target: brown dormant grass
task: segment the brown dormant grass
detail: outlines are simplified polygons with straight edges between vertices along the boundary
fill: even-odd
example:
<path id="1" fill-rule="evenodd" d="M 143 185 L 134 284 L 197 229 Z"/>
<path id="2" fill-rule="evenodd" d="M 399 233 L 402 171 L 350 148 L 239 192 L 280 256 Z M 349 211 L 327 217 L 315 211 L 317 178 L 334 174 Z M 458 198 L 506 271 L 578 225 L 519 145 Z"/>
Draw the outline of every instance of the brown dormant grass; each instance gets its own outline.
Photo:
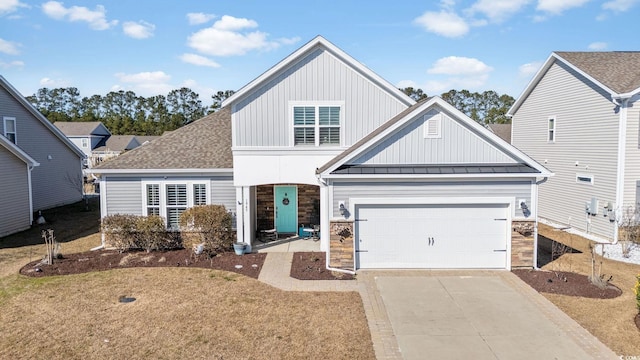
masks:
<path id="1" fill-rule="evenodd" d="M 606 274 L 606 278 L 613 276 L 612 283 L 622 290 L 623 294 L 617 298 L 604 300 L 547 294 L 542 294 L 599 339 L 620 356 L 640 356 L 640 333 L 634 323 L 634 318 L 638 311 L 635 304 L 635 296 L 632 289 L 636 281 L 635 275 L 640 273 L 640 265 L 629 264 L 600 258 L 598 255 L 597 266 L 602 259 L 602 274 Z M 589 240 L 540 224 L 539 233 L 546 237 L 568 245 L 583 253 L 565 254 L 558 259 L 544 266 L 544 270 L 571 271 L 587 275 L 591 275 L 591 259 L 589 247 Z"/>
<path id="2" fill-rule="evenodd" d="M 212 270 L 175 268 L 134 268 L 65 276 L 31 278 L 18 275 L 18 271 L 25 263 L 45 256 L 44 245 L 38 244 L 39 229 L 32 230 L 0 240 L 0 359 L 347 359 L 375 359 L 373 347 L 361 299 L 357 292 L 340 293 L 286 292 L 238 274 Z M 64 240 L 61 249 L 62 254 L 86 251 L 101 244 L 97 227 L 86 228 L 82 213 L 70 216 L 61 211 L 55 224 Z M 121 296 L 136 297 L 134 302 L 121 304 L 118 300 Z M 74 223 L 78 224 L 85 236 L 74 235 L 72 229 Z"/>

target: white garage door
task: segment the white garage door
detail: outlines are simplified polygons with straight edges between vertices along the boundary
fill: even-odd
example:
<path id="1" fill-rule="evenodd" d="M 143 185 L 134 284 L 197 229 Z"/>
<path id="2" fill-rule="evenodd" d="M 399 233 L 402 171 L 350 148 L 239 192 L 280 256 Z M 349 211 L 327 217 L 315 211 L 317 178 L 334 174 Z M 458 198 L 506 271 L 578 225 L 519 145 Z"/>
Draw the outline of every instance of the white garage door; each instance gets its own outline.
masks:
<path id="1" fill-rule="evenodd" d="M 472 204 L 454 205 L 356 205 L 356 251 L 358 268 L 507 268 L 507 245 L 508 233 L 507 214 L 508 206 L 504 204 Z"/>

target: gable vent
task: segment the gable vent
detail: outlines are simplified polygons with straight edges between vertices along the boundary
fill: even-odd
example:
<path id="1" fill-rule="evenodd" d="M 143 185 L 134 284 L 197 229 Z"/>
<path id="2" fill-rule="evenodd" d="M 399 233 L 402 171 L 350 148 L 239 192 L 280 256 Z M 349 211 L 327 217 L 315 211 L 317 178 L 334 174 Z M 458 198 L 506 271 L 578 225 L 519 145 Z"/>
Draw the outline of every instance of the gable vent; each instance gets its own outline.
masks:
<path id="1" fill-rule="evenodd" d="M 441 138 L 442 118 L 442 114 L 438 112 L 429 113 L 424 116 L 424 138 Z"/>

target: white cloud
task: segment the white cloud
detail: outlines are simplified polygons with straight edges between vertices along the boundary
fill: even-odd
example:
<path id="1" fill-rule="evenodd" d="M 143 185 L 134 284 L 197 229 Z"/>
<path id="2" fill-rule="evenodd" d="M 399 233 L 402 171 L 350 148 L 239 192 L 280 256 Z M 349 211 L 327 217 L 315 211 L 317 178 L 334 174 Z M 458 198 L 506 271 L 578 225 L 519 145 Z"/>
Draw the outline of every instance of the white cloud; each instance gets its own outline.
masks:
<path id="1" fill-rule="evenodd" d="M 124 86 L 118 85 L 112 86 L 112 89 L 118 89 L 113 91 L 126 90 L 133 90 L 137 95 L 148 96 L 154 96 L 160 94 L 166 94 L 175 88 L 169 83 L 171 76 L 161 71 L 150 71 L 131 74 L 119 73 L 114 74 L 115 76 L 120 82 L 125 84 Z"/>
<path id="2" fill-rule="evenodd" d="M 133 38 L 138 39 L 145 39 L 150 37 L 154 35 L 155 25 L 141 20 L 142 21 L 136 22 L 131 21 L 123 23 L 123 30 L 126 35 Z"/>
<path id="3" fill-rule="evenodd" d="M 51 88 L 64 88 L 70 86 L 70 81 L 63 79 L 54 79 L 46 77 L 43 77 L 39 82 L 40 86 Z"/>
<path id="4" fill-rule="evenodd" d="M 188 20 L 189 25 L 197 25 L 209 22 L 211 20 L 217 17 L 215 14 L 209 14 L 203 13 L 199 12 L 201 13 L 189 13 L 186 15 Z"/>
<path id="5" fill-rule="evenodd" d="M 602 6 L 602 8 L 606 10 L 610 10 L 616 12 L 623 12 L 628 10 L 639 2 L 639 0 L 613 0 L 605 2 Z"/>
<path id="6" fill-rule="evenodd" d="M 72 22 L 80 21 L 88 23 L 90 28 L 96 30 L 105 30 L 117 25 L 118 20 L 106 21 L 106 11 L 103 5 L 97 5 L 95 10 L 91 10 L 86 7 L 74 6 L 65 9 L 63 2 L 53 1 L 49 1 L 41 5 L 42 9 L 45 14 L 50 17 L 57 20 L 66 20 Z"/>
<path id="7" fill-rule="evenodd" d="M 212 104 L 212 100 L 211 96 L 215 94 L 218 91 L 213 88 L 201 85 L 196 81 L 192 79 L 187 79 L 182 82 L 178 87 L 186 87 L 190 89 L 199 94 L 199 97 L 202 102 L 203 106 L 208 106 Z"/>
<path id="8" fill-rule="evenodd" d="M 442 10 L 439 12 L 426 12 L 418 18 L 414 19 L 413 23 L 423 27 L 426 31 L 447 37 L 459 37 L 465 35 L 469 30 L 469 26 L 466 21 L 454 12 L 446 10 Z"/>
<path id="9" fill-rule="evenodd" d="M 23 3 L 22 3 L 18 0 L 0 0 L 0 15 L 8 14 L 16 11 L 21 7 L 26 7 L 28 8 L 29 6 Z"/>
<path id="10" fill-rule="evenodd" d="M 573 8 L 579 7 L 587 3 L 590 0 L 538 0 L 537 10 L 549 13 L 554 15 L 558 15 L 567 10 Z"/>
<path id="11" fill-rule="evenodd" d="M 276 48 L 280 46 L 281 42 L 267 40 L 268 34 L 260 31 L 244 32 L 241 30 L 254 29 L 259 25 L 253 20 L 224 15 L 221 19 L 217 21 L 210 27 L 198 31 L 189 36 L 188 41 L 188 45 L 192 48 L 204 54 L 214 56 L 225 56 L 242 55 L 252 50 L 268 50 Z"/>
<path id="12" fill-rule="evenodd" d="M 415 88 L 419 87 L 415 81 L 411 80 L 402 80 L 397 83 L 396 84 L 396 88 L 403 89 L 408 87 L 412 87 Z"/>
<path id="13" fill-rule="evenodd" d="M 471 14 L 478 12 L 483 14 L 493 22 L 502 22 L 521 10 L 533 0 L 479 0 L 471 6 L 468 10 Z"/>
<path id="14" fill-rule="evenodd" d="M 540 61 L 536 61 L 534 62 L 528 63 L 521 65 L 518 69 L 519 78 L 520 77 L 525 78 L 529 78 L 533 76 L 539 70 L 543 63 Z"/>
<path id="15" fill-rule="evenodd" d="M 199 55 L 190 53 L 186 53 L 182 55 L 181 54 L 180 58 L 183 62 L 199 66 L 203 66 L 216 68 L 220 67 L 220 64 L 206 57 Z"/>
<path id="16" fill-rule="evenodd" d="M 432 74 L 457 75 L 486 75 L 494 69 L 477 59 L 464 57 L 450 56 L 439 59 L 434 63 L 432 67 L 427 70 L 427 73 Z"/>
<path id="17" fill-rule="evenodd" d="M 19 48 L 21 44 L 8 41 L 1 38 L 0 39 L 0 52 L 3 53 L 10 55 L 18 55 L 20 52 Z"/>
<path id="18" fill-rule="evenodd" d="M 277 41 L 282 44 L 287 45 L 292 45 L 297 43 L 302 39 L 299 37 L 293 37 L 291 38 L 279 38 Z"/>
<path id="19" fill-rule="evenodd" d="M 16 60 L 17 61 L 6 62 L 0 61 L 0 68 L 6 69 L 13 68 L 22 68 L 24 65 L 24 63 L 25 62 Z"/>
<path id="20" fill-rule="evenodd" d="M 590 50 L 601 51 L 605 50 L 608 46 L 608 44 L 604 42 L 595 42 L 590 44 L 589 43 L 588 47 Z"/>

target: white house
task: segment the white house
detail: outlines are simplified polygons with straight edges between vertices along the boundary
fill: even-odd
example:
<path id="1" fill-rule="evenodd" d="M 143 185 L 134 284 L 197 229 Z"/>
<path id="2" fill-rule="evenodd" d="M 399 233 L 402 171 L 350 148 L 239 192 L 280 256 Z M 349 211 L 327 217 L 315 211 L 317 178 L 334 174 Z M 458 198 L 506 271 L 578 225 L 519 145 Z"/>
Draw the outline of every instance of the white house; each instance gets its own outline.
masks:
<path id="1" fill-rule="evenodd" d="M 322 37 L 317 36 L 224 101 L 222 110 L 164 136 L 148 145 L 133 150 L 97 168 L 102 175 L 102 216 L 118 213 L 159 214 L 166 217 L 168 226 L 174 226 L 181 211 L 197 204 L 222 203 L 237 214 L 237 237 L 239 241 L 254 242 L 259 231 L 274 228 L 280 233 L 296 233 L 301 224 L 319 226 L 322 251 L 329 251 L 330 267 L 352 270 L 363 268 L 490 268 L 533 267 L 535 263 L 535 228 L 538 183 L 552 175 L 547 169 L 436 96 L 417 104 L 402 92 Z"/>
<path id="2" fill-rule="evenodd" d="M 617 241 L 617 223 L 627 207 L 636 205 L 640 200 L 640 126 L 640 110 L 637 104 L 640 97 L 640 52 L 553 52 L 509 111 L 512 118 L 512 143 L 553 172 L 555 176 L 540 186 L 539 214 L 542 221 L 554 226 L 566 228 L 593 239 L 603 241 Z"/>

